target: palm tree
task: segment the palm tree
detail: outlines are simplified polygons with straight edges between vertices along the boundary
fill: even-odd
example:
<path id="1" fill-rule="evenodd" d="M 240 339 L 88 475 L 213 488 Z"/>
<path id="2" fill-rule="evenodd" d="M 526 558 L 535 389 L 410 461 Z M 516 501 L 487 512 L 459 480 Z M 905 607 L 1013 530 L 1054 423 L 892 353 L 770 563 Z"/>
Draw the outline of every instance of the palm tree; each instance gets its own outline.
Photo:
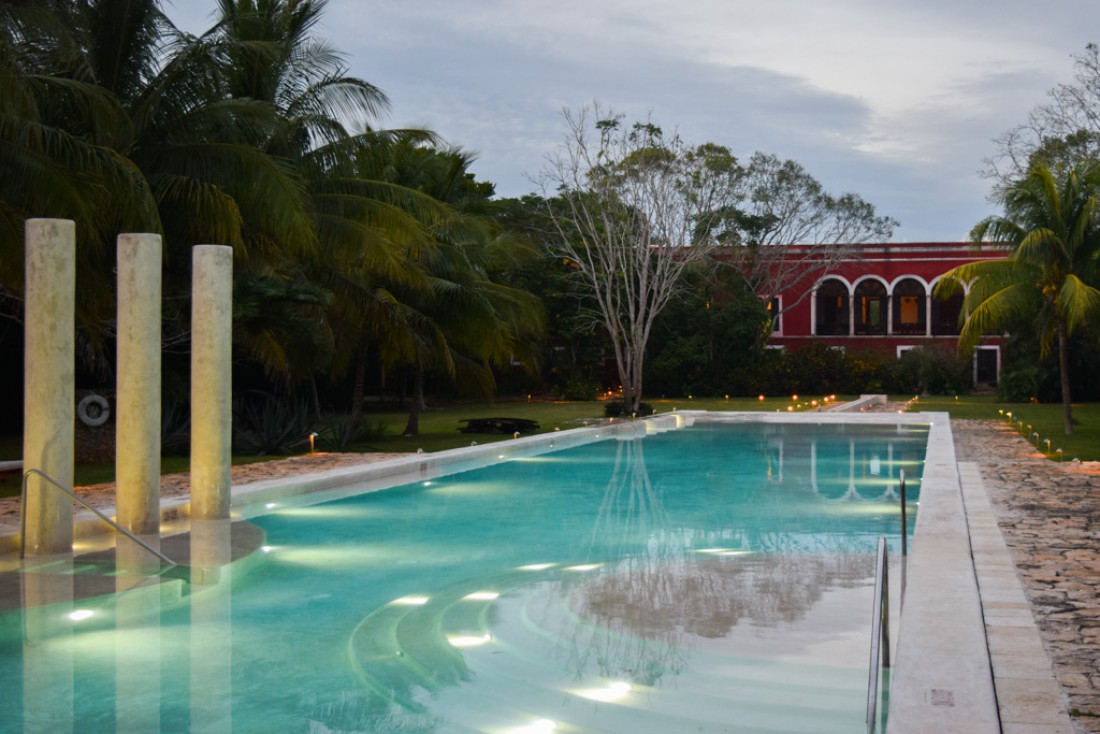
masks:
<path id="1" fill-rule="evenodd" d="M 946 273 L 936 294 L 950 295 L 971 283 L 963 307 L 966 318 L 960 336 L 960 349 L 971 350 L 983 334 L 1000 332 L 1009 326 L 1029 321 L 1034 325 L 1044 358 L 1057 343 L 1066 436 L 1073 434 L 1069 371 L 1068 340 L 1073 333 L 1100 314 L 1100 291 L 1096 287 L 1100 246 L 1100 164 L 1089 162 L 1053 171 L 1044 164 L 1036 164 L 1021 181 L 1007 189 L 1002 196 L 1005 214 L 987 218 L 974 227 L 970 236 L 975 243 L 991 240 L 1005 243 L 1012 249 L 1007 259 L 976 262 L 955 268 Z"/>
<path id="2" fill-rule="evenodd" d="M 77 221 L 77 272 L 81 285 L 77 293 L 76 312 L 82 346 L 90 346 L 89 354 L 102 350 L 104 327 L 113 312 L 113 294 L 109 278 L 95 277 L 114 266 L 113 236 L 118 231 L 159 231 L 160 225 L 154 197 L 138 168 L 114 146 L 130 127 L 122 100 L 112 90 L 101 84 L 86 41 L 83 3 L 0 3 L 0 167 L 5 173 L 0 179 L 0 297 L 15 302 L 22 292 L 23 222 L 30 217 L 68 218 Z"/>
<path id="3" fill-rule="evenodd" d="M 427 276 L 427 287 L 403 293 L 402 298 L 421 318 L 415 322 L 412 355 L 404 361 L 413 376 L 415 393 L 404 435 L 417 435 L 419 411 L 423 405 L 423 380 L 427 371 L 439 372 L 466 388 L 489 394 L 496 383 L 491 366 L 506 364 L 516 355 L 531 364 L 534 353 L 528 337 L 543 331 L 541 303 L 534 295 L 503 283 L 498 275 L 519 260 L 534 254 L 526 245 L 503 234 L 497 224 L 484 215 L 492 189 L 477 183 L 468 171 L 473 156 L 460 150 L 443 150 L 413 143 L 396 146 L 392 164 L 394 179 L 448 205 L 450 216 L 427 225 L 428 236 L 412 254 Z"/>

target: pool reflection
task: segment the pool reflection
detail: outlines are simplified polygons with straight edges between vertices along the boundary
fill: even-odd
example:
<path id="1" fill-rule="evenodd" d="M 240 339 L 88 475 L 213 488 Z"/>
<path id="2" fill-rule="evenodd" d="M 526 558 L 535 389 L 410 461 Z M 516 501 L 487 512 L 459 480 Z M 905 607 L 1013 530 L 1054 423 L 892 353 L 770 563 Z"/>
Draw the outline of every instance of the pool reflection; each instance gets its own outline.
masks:
<path id="1" fill-rule="evenodd" d="M 874 539 L 896 531 L 898 468 L 919 470 L 925 448 L 919 440 L 866 442 L 836 426 L 823 430 L 767 430 L 732 440 L 720 430 L 685 431 L 579 447 L 576 462 L 516 462 L 333 503 L 316 512 L 285 513 L 259 518 L 273 546 L 243 578 L 233 563 L 230 523 L 194 523 L 191 533 L 189 595 L 182 599 L 134 582 L 143 572 L 141 555 L 119 547 L 113 597 L 93 600 L 94 616 L 75 623 L 74 573 L 24 574 L 24 595 L 42 603 L 0 622 L 0 684 L 23 695 L 0 702 L 3 720 L 25 731 L 161 731 L 504 732 L 544 730 L 657 732 L 721 728 L 735 720 L 746 729 L 851 731 L 862 722 Z M 308 529 L 309 514 L 323 515 L 322 531 Z M 22 634 L 7 635 L 14 617 Z"/>

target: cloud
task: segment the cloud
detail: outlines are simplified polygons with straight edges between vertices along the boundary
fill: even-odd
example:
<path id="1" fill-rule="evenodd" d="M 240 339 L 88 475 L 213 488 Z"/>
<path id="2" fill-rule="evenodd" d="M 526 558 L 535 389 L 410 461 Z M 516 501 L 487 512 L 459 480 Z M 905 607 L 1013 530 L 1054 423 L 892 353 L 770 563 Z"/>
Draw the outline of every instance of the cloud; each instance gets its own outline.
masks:
<path id="1" fill-rule="evenodd" d="M 902 238 L 959 237 L 990 210 L 984 196 L 990 187 L 977 173 L 993 150 L 992 138 L 1023 119 L 1051 86 L 1072 76 L 1071 54 L 1080 52 L 1100 21 L 1100 5 L 1090 0 L 1003 0 L 994 6 L 978 0 L 925 0 L 920 3 L 876 2 L 872 0 L 776 0 L 765 4 L 723 0 L 448 0 L 377 0 L 371 3 L 331 0 L 319 32 L 347 53 L 352 72 L 382 87 L 394 102 L 388 125 L 424 124 L 454 143 L 481 153 L 474 170 L 508 196 L 532 190 L 525 175 L 537 172 L 546 153 L 561 140 L 560 109 L 599 100 L 635 118 L 648 115 L 694 142 L 715 141 L 745 156 L 758 149 L 798 160 L 831 190 L 857 191 L 884 212 L 903 219 Z M 206 21 L 213 2 L 179 3 L 168 12 Z"/>

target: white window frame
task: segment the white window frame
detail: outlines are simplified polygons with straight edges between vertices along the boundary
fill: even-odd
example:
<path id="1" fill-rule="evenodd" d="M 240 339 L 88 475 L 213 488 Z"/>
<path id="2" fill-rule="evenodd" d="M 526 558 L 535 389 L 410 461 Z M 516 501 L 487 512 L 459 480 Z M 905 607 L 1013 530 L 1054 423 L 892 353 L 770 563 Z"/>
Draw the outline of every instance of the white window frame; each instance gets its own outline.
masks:
<path id="1" fill-rule="evenodd" d="M 972 384 L 978 384 L 978 350 L 989 351 L 994 351 L 996 354 L 996 372 L 994 381 L 1000 383 L 1000 376 L 1002 368 L 1002 357 L 1000 345 L 979 345 L 974 348 L 972 359 Z"/>

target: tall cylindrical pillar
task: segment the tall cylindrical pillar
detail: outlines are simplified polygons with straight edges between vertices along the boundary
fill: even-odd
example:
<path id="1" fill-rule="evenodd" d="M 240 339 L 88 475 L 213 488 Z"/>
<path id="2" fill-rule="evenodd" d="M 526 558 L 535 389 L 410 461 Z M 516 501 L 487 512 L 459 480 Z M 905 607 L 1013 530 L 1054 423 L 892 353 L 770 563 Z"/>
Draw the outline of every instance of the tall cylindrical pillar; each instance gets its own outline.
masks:
<path id="1" fill-rule="evenodd" d="M 192 277 L 191 446 L 191 517 L 198 519 L 223 519 L 229 517 L 231 478 L 231 343 L 232 319 L 232 247 L 200 244 L 193 248 Z"/>
<path id="2" fill-rule="evenodd" d="M 161 335 L 162 250 L 161 237 L 155 234 L 120 234 L 117 243 L 118 303 L 116 430 L 116 507 L 118 523 L 137 535 L 159 534 L 160 518 Z"/>
<path id="3" fill-rule="evenodd" d="M 74 333 L 75 329 L 75 223 L 69 220 L 31 219 L 25 223 L 25 381 L 23 470 L 38 469 L 67 488 L 72 488 L 74 463 L 75 379 Z M 28 483 L 26 505 L 23 509 L 26 529 L 25 546 L 27 553 L 42 555 L 71 552 L 73 536 L 73 511 L 71 499 L 38 476 L 32 474 Z"/>

